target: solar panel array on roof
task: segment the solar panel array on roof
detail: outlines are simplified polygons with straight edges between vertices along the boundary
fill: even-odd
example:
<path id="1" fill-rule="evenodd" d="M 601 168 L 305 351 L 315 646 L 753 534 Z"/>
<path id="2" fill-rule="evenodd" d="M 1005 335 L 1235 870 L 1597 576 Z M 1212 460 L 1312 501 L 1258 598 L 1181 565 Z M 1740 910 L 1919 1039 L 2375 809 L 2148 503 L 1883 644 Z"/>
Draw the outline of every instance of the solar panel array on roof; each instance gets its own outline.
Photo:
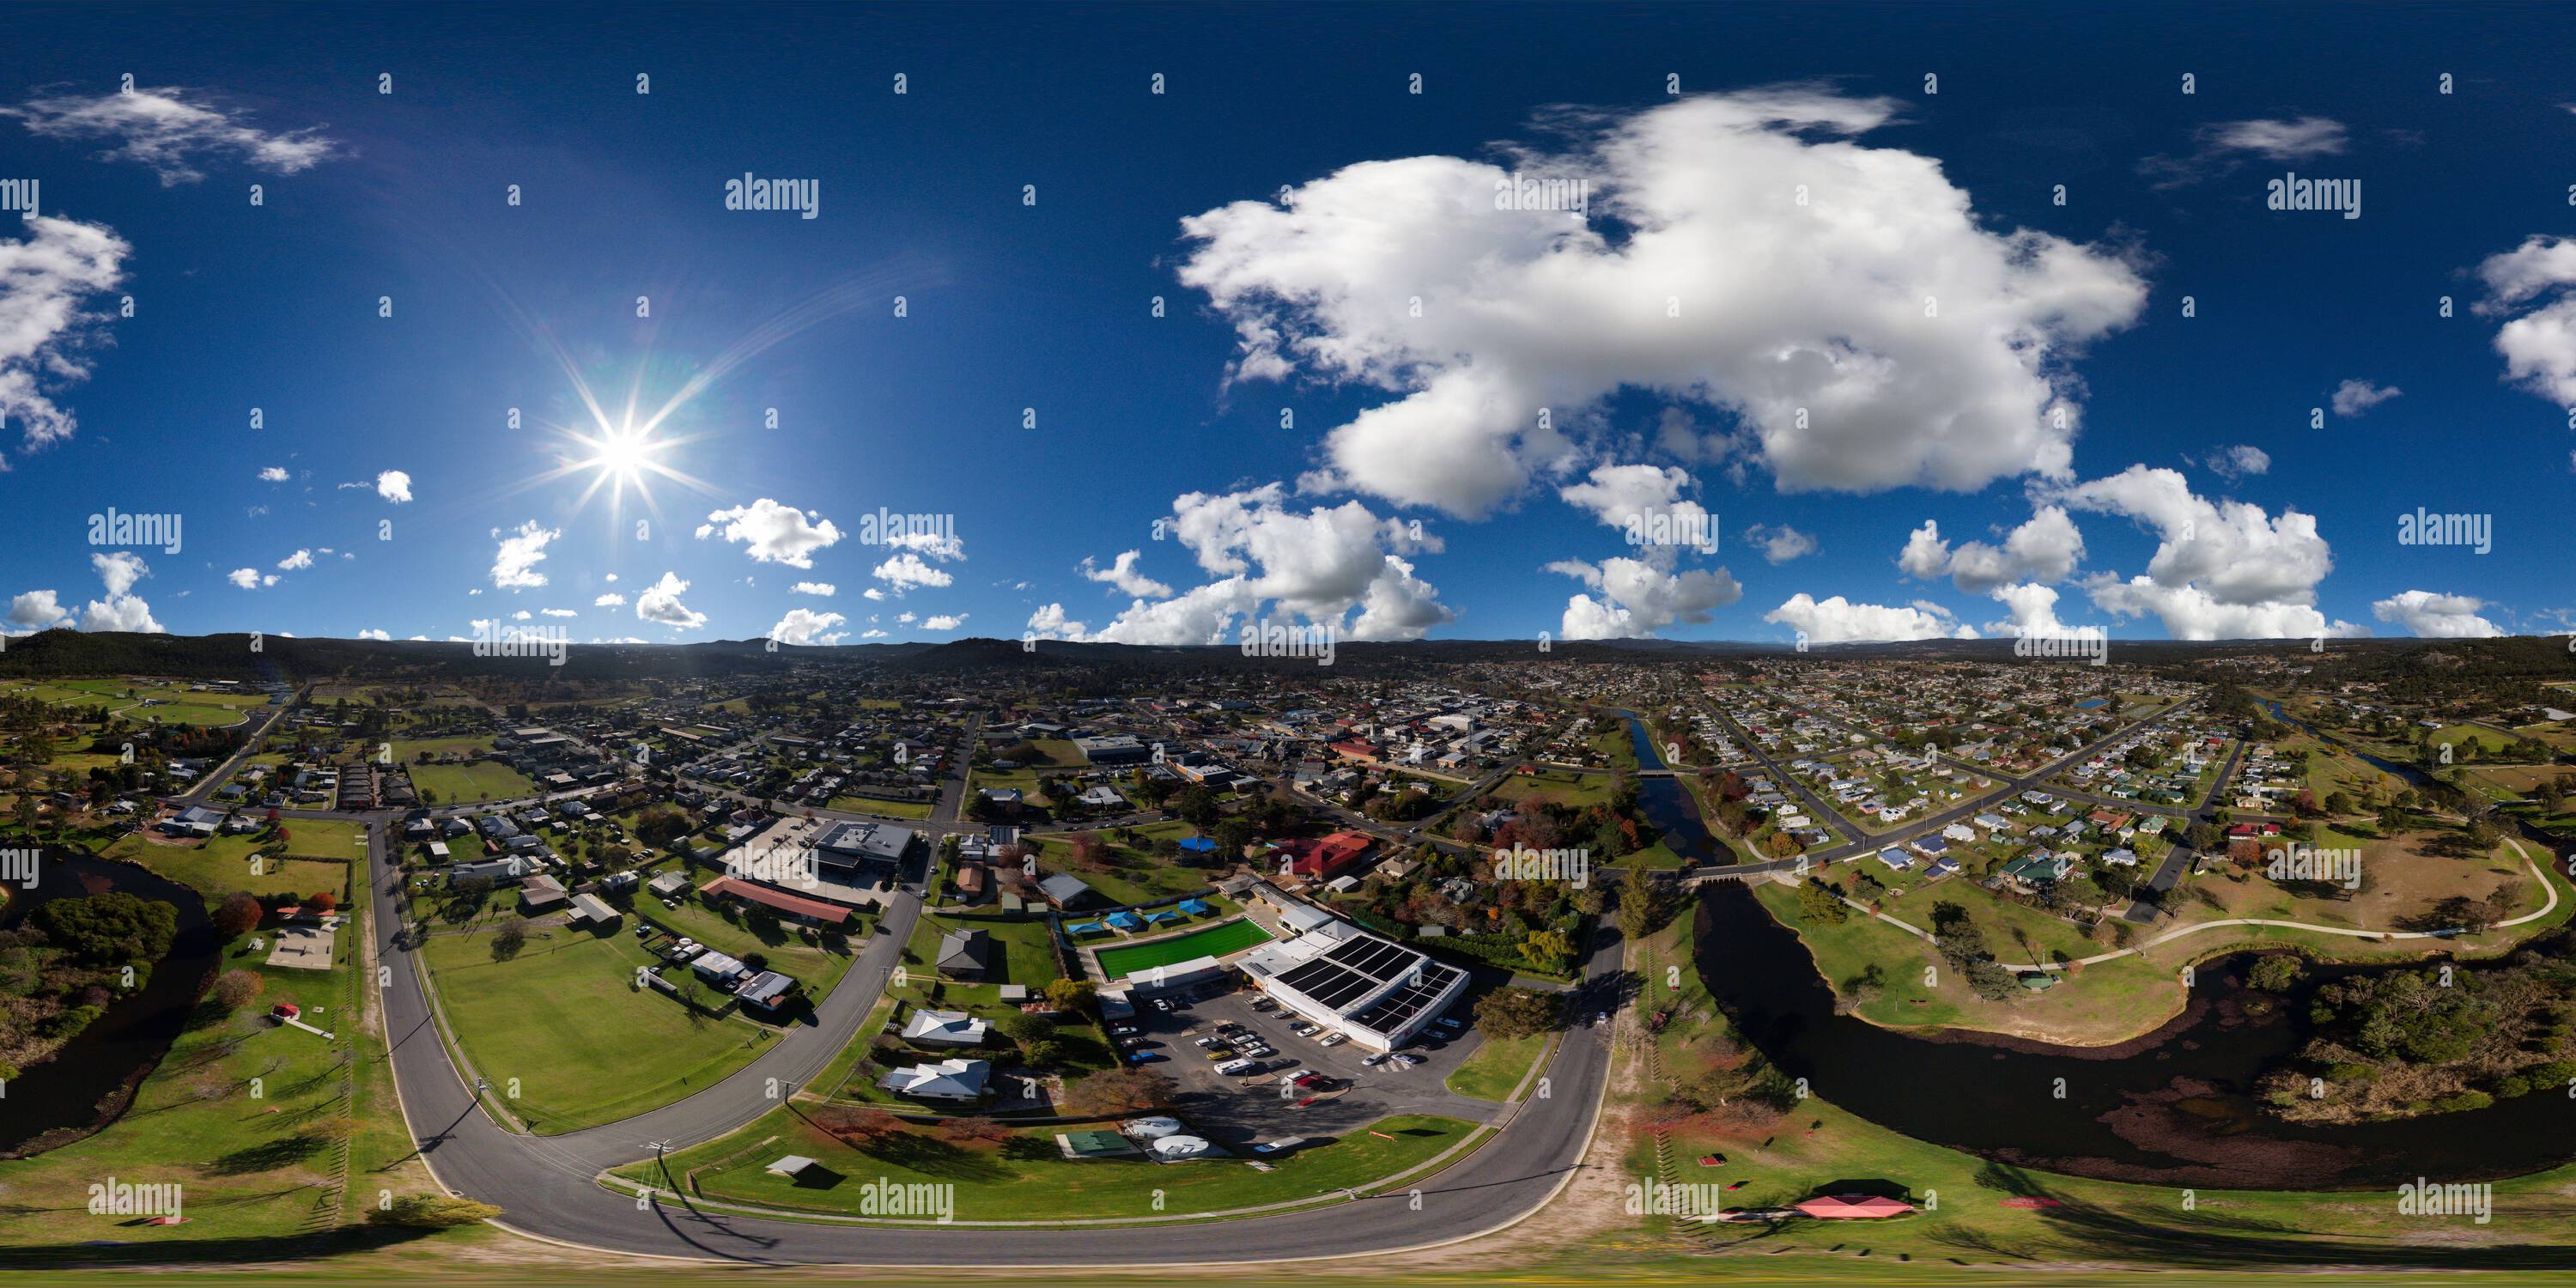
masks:
<path id="1" fill-rule="evenodd" d="M 1336 1011 L 1375 988 L 1379 983 L 1325 957 L 1303 963 L 1280 977 L 1282 982 L 1328 1009 Z"/>
<path id="2" fill-rule="evenodd" d="M 1414 954 L 1391 943 L 1369 938 L 1357 938 L 1337 946 L 1325 955 L 1325 959 L 1337 962 L 1354 971 L 1381 981 L 1391 978 L 1400 972 Z"/>
<path id="3" fill-rule="evenodd" d="M 1355 1023 L 1379 1032 L 1392 1033 L 1401 1028 L 1438 1000 L 1456 978 L 1464 974 L 1458 968 L 1426 960 L 1418 979 L 1385 996 L 1351 1017 Z"/>

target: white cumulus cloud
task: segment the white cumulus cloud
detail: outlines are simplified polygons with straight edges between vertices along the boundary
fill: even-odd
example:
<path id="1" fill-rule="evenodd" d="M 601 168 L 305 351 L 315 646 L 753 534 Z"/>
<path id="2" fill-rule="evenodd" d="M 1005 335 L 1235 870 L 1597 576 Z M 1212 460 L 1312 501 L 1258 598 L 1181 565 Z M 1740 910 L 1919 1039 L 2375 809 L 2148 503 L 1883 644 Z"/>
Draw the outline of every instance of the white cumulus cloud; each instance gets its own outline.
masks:
<path id="1" fill-rule="evenodd" d="M 25 447 L 32 449 L 71 437 L 78 427 L 74 413 L 53 401 L 58 387 L 87 378 L 90 371 L 88 350 L 108 342 L 106 309 L 90 307 L 91 297 L 115 289 L 123 280 L 123 264 L 132 247 L 107 227 L 37 214 L 23 217 L 24 237 L 18 240 L 0 239 L 0 420 L 17 420 Z"/>
<path id="2" fill-rule="evenodd" d="M 559 529 L 548 529 L 532 518 L 510 535 L 503 538 L 501 529 L 492 529 L 492 536 L 500 542 L 490 574 L 494 587 L 515 589 L 541 587 L 547 584 L 547 576 L 535 570 L 535 566 L 546 559 L 545 547 L 561 534 Z"/>
<path id="3" fill-rule="evenodd" d="M 1357 163 L 1295 188 L 1284 202 L 1245 200 L 1184 219 L 1183 284 L 1205 291 L 1238 335 L 1231 380 L 1283 379 L 1299 371 L 1390 395 L 1328 433 L 1322 482 L 1470 517 L 1496 509 L 1576 452 L 1564 429 L 1623 389 L 1646 390 L 1709 408 L 1741 424 L 1745 447 L 1785 488 L 1872 491 L 1913 484 L 1962 491 L 2019 473 L 2066 477 L 2079 416 L 2065 362 L 2081 345 L 2134 323 L 2146 301 L 2145 281 L 2124 257 L 2032 229 L 1994 230 L 1933 157 L 1860 141 L 1898 118 L 1897 101 L 1791 87 L 1694 97 L 1627 115 L 1586 117 L 1564 151 L 1516 150 L 1511 167 L 1524 177 L 1588 181 L 1592 220 L 1496 207 L 1504 166 L 1440 155 Z"/>
<path id="4" fill-rule="evenodd" d="M 660 580 L 640 593 L 635 602 L 636 614 L 639 618 L 679 629 L 695 629 L 703 626 L 707 619 L 705 615 L 688 609 L 678 597 L 687 590 L 690 583 L 676 577 L 676 572 L 666 571 Z"/>
<path id="5" fill-rule="evenodd" d="M 1928 604 L 1899 607 L 1850 602 L 1840 594 L 1820 601 L 1801 591 L 1764 616 L 1765 621 L 1787 626 L 1803 634 L 1808 642 L 1819 644 L 1902 641 L 1942 638 L 1976 639 L 1974 629 L 1955 622 L 1944 609 Z"/>
<path id="6" fill-rule="evenodd" d="M 2392 597 L 2375 601 L 2372 608 L 2375 619 L 2403 626 L 2410 634 L 2420 637 L 2453 638 L 2495 638 L 2508 633 L 2478 613 L 2486 606 L 2483 600 L 2472 596 L 2440 594 L 2421 590 L 2409 590 Z"/>
<path id="7" fill-rule="evenodd" d="M 724 541 L 745 545 L 748 556 L 758 562 L 775 562 L 799 569 L 812 568 L 811 552 L 837 543 L 843 535 L 831 522 L 763 496 L 749 504 L 709 513 L 708 522 L 695 531 L 700 540 L 719 533 Z"/>

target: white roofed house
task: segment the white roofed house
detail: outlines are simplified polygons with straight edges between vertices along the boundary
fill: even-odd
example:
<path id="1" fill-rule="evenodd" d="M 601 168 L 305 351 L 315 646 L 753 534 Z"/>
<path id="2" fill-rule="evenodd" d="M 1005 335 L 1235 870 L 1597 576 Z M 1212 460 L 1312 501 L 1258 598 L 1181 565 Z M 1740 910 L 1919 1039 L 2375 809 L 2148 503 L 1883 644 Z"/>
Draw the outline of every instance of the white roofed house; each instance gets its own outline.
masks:
<path id="1" fill-rule="evenodd" d="M 988 1022 L 965 1012 L 926 1009 L 914 1012 L 901 1033 L 904 1040 L 919 1045 L 946 1046 L 981 1046 L 986 1040 L 989 1030 Z"/>
<path id="2" fill-rule="evenodd" d="M 985 1095 L 991 1072 L 989 1061 L 957 1058 L 890 1071 L 878 1080 L 878 1086 L 895 1094 L 914 1099 L 954 1101 L 974 1101 Z"/>

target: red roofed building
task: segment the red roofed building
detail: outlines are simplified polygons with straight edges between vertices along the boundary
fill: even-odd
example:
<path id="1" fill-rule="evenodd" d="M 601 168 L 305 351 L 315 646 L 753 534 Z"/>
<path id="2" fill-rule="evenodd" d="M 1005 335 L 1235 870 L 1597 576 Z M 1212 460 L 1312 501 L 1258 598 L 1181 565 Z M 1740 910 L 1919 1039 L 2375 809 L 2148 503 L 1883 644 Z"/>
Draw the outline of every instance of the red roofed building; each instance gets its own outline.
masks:
<path id="1" fill-rule="evenodd" d="M 850 909 L 841 905 L 803 897 L 732 877 L 720 877 L 701 886 L 701 893 L 722 898 L 733 898 L 768 907 L 784 918 L 827 927 L 843 925 L 850 917 Z"/>
<path id="2" fill-rule="evenodd" d="M 1346 830 L 1313 840 L 1293 840 L 1276 843 L 1273 850 L 1289 858 L 1289 872 L 1310 882 L 1329 881 L 1357 867 L 1372 854 L 1377 844 L 1376 839 L 1364 833 Z"/>
<path id="3" fill-rule="evenodd" d="M 1329 748 L 1340 758 L 1376 764 L 1380 758 L 1380 750 L 1370 742 L 1358 738 L 1330 743 Z"/>
<path id="4" fill-rule="evenodd" d="M 1795 1205 L 1795 1210 L 1809 1217 L 1825 1219 L 1877 1219 L 1912 1213 L 1914 1209 L 1912 1205 L 1896 1199 L 1867 1195 L 1845 1195 L 1813 1198 Z"/>

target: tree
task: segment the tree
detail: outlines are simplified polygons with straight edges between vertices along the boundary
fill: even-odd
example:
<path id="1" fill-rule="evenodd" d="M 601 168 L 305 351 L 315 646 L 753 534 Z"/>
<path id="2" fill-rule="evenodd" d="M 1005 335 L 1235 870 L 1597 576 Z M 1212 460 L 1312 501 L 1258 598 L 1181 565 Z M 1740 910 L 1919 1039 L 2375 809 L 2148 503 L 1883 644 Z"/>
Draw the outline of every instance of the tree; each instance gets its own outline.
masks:
<path id="1" fill-rule="evenodd" d="M 209 988 L 206 1000 L 226 1012 L 234 1011 L 256 999 L 264 989 L 264 980 L 256 972 L 245 969 L 237 969 L 221 973 Z"/>
<path id="2" fill-rule="evenodd" d="M 1050 1021 L 1023 1011 L 1011 1011 L 1001 1016 L 994 1025 L 1002 1034 L 1024 1049 L 1034 1043 L 1054 1037 L 1054 1026 Z"/>
<path id="3" fill-rule="evenodd" d="M 263 907 L 254 896 L 246 892 L 235 892 L 225 898 L 211 916 L 210 921 L 219 940 L 227 942 L 238 938 L 256 928 L 264 914 Z"/>
<path id="4" fill-rule="evenodd" d="M 840 1140 L 862 1150 L 908 1131 L 908 1124 L 893 1113 L 880 1109 L 866 1109 L 835 1105 L 825 1105 L 812 1110 L 806 1115 L 820 1129 Z"/>
<path id="5" fill-rule="evenodd" d="M 488 946 L 492 959 L 497 962 L 512 960 L 522 951 L 527 941 L 527 931 L 523 923 L 510 920 L 496 929 Z"/>
<path id="6" fill-rule="evenodd" d="M 1534 932 L 1524 937 L 1521 946 L 1522 956 L 1534 967 L 1544 973 L 1553 974 L 1562 973 L 1572 961 L 1573 949 L 1566 936 L 1560 931 L 1549 929 Z"/>
<path id="7" fill-rule="evenodd" d="M 938 1133 L 940 1139 L 958 1148 L 995 1149 L 1011 1139 L 1011 1132 L 1007 1125 L 992 1118 L 970 1115 L 949 1118 L 940 1123 Z"/>
<path id="8" fill-rule="evenodd" d="M 371 1211 L 368 1218 L 371 1223 L 417 1229 L 446 1229 L 481 1223 L 501 1214 L 502 1209 L 472 1200 L 444 1195 L 422 1194 L 396 1198 L 387 1206 Z"/>
<path id="9" fill-rule="evenodd" d="M 1620 933 L 1632 942 L 1641 940 L 1658 930 L 1671 918 L 1676 906 L 1669 894 L 1653 881 L 1642 868 L 1631 867 L 1622 871 L 1617 922 Z"/>
<path id="10" fill-rule="evenodd" d="M 1089 1014 L 1096 1005 L 1097 987 L 1089 981 L 1059 978 L 1048 982 L 1043 992 L 1050 1006 L 1059 1011 L 1081 1014 Z"/>
<path id="11" fill-rule="evenodd" d="M 1126 1068 L 1097 1072 L 1076 1082 L 1068 1094 L 1070 1107 L 1083 1114 L 1138 1114 L 1166 1109 L 1176 1101 L 1177 1087 L 1170 1077 L 1144 1069 Z"/>
<path id="12" fill-rule="evenodd" d="M 122 965 L 155 962 L 168 952 L 176 933 L 176 916 L 173 907 L 120 892 L 58 899 L 36 907 L 29 919 L 77 962 Z"/>
<path id="13" fill-rule="evenodd" d="M 1557 995 L 1519 986 L 1508 986 L 1489 993 L 1475 1005 L 1476 1023 L 1489 1039 L 1509 1040 L 1541 1033 L 1556 1027 L 1561 1018 L 1562 1006 Z"/>
<path id="14" fill-rule="evenodd" d="M 1802 915 L 1812 922 L 1828 926 L 1841 925 L 1848 919 L 1849 909 L 1832 888 L 1816 878 L 1811 878 L 1799 887 L 1799 902 Z"/>

